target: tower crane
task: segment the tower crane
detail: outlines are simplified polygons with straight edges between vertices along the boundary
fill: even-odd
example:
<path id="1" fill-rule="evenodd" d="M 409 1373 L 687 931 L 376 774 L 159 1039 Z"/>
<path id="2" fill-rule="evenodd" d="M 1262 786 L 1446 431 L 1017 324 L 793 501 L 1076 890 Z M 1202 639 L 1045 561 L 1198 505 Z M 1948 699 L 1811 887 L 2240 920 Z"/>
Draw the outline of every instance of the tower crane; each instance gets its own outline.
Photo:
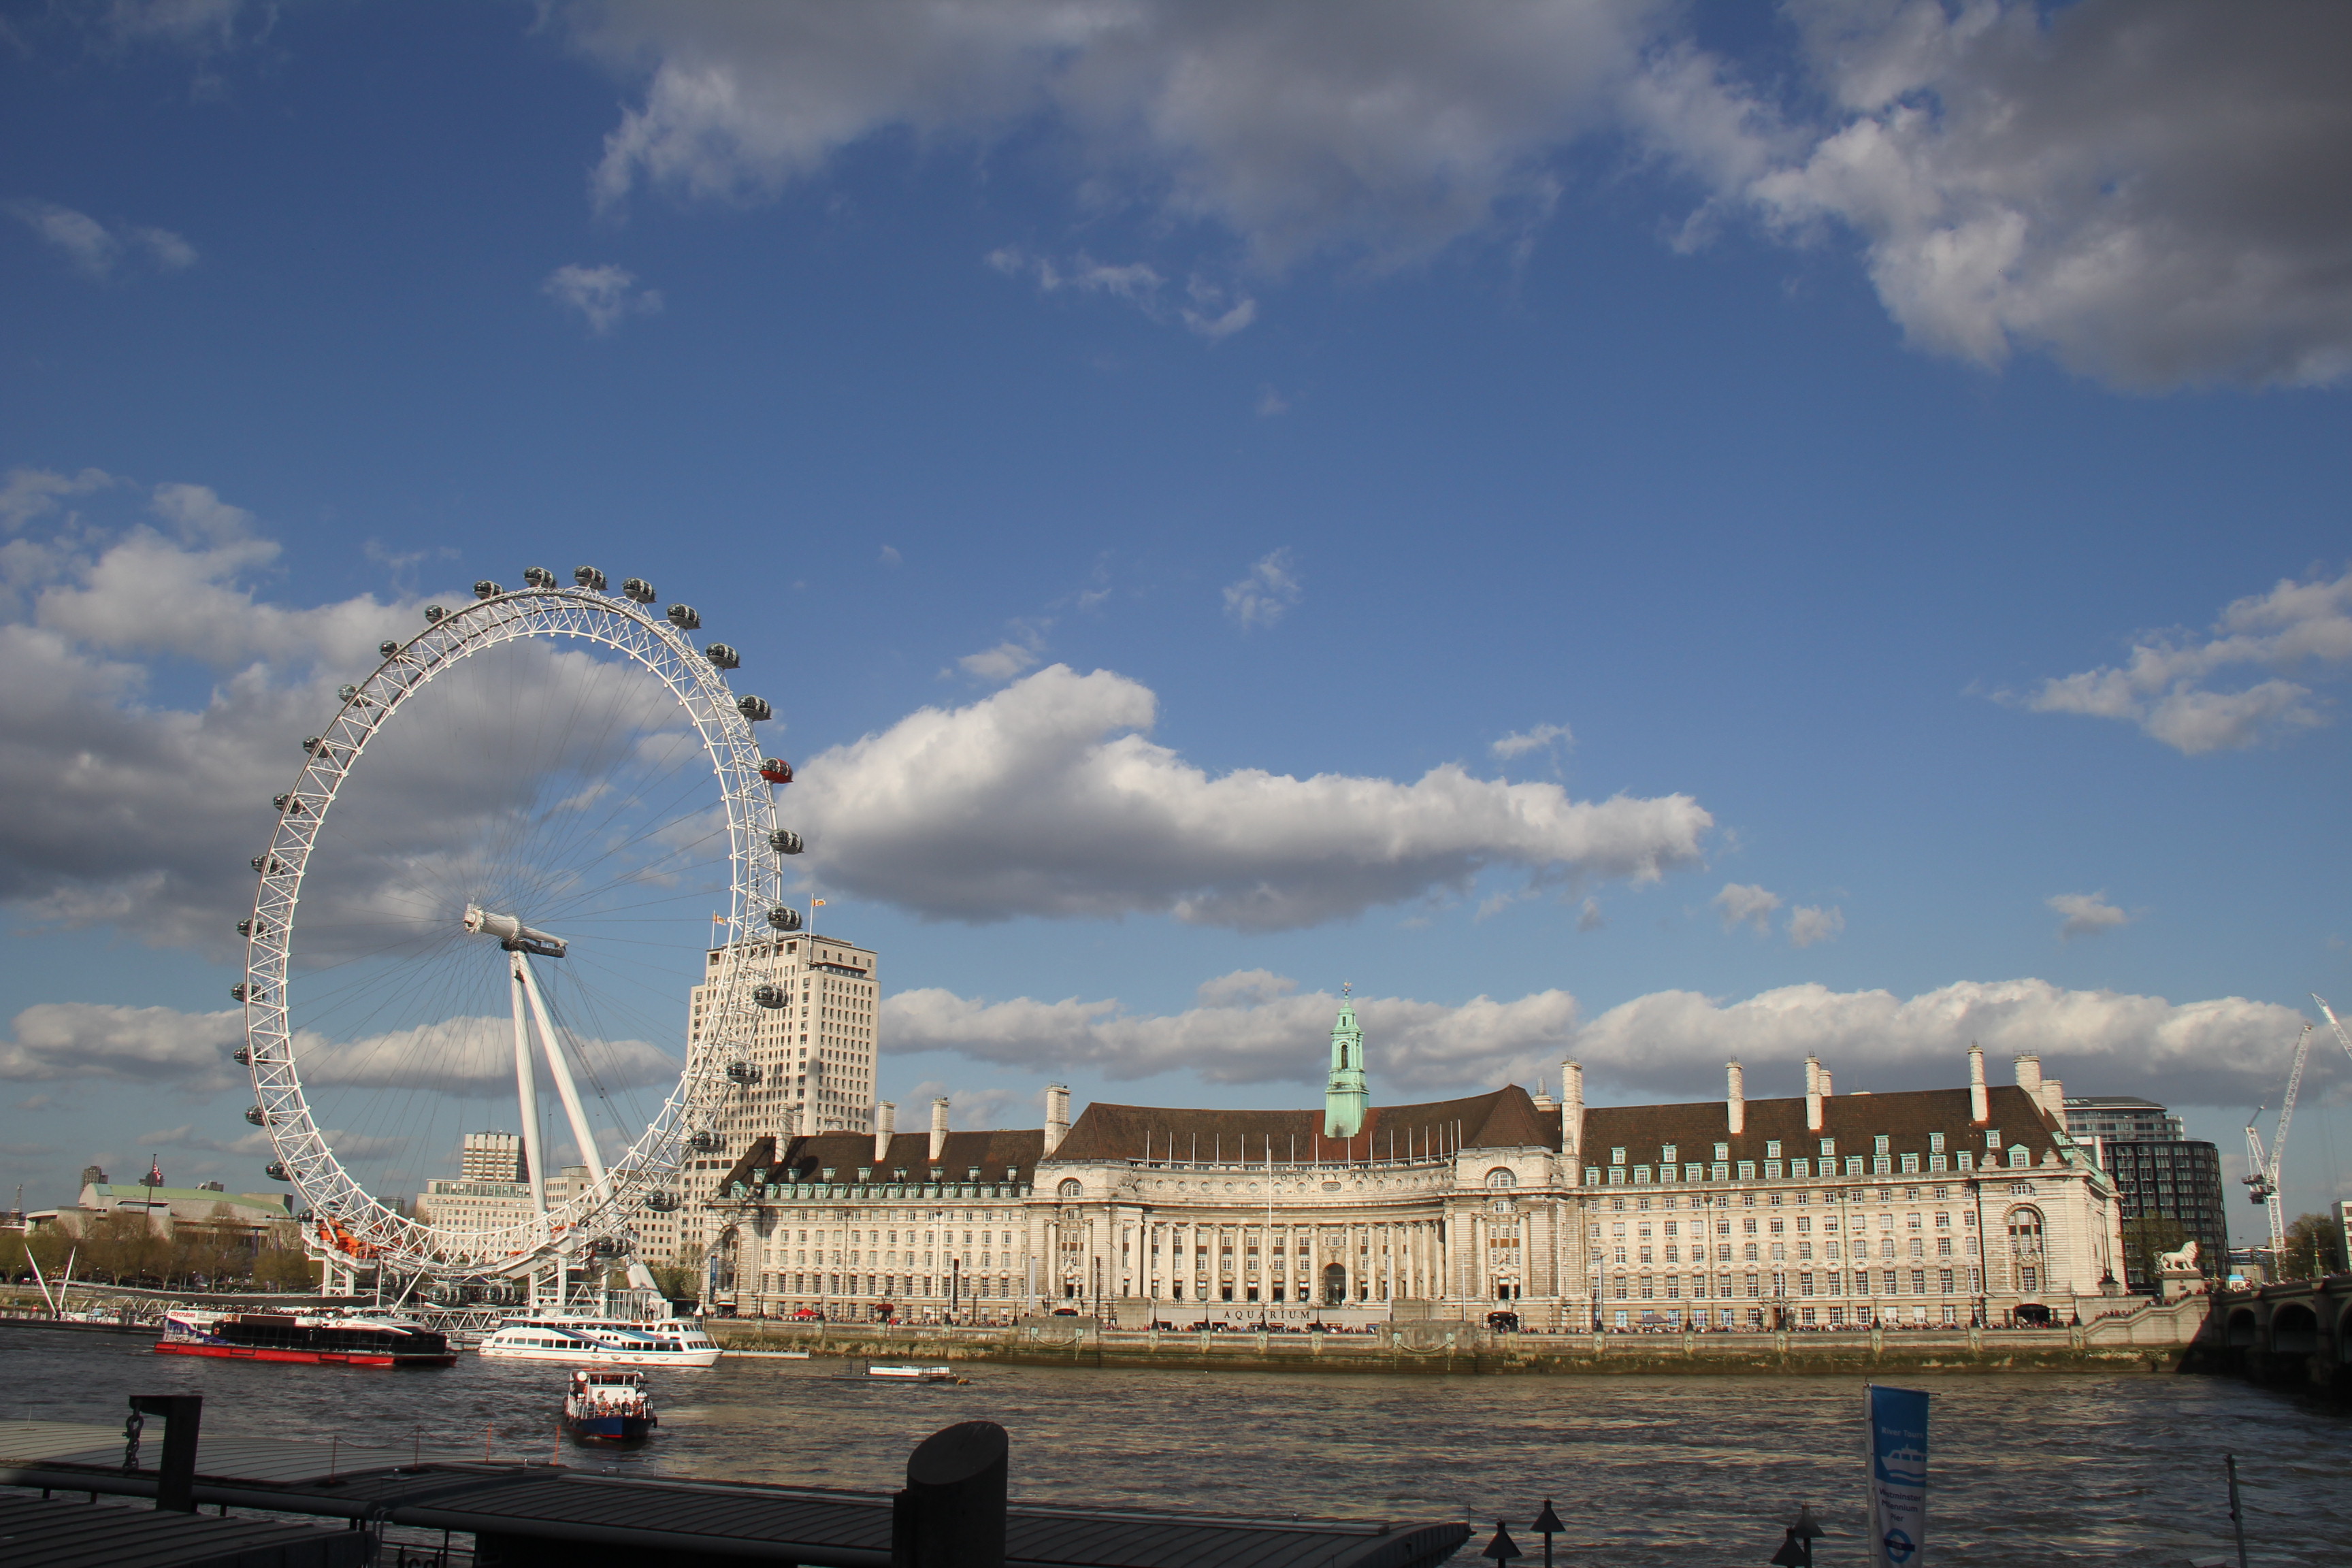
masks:
<path id="1" fill-rule="evenodd" d="M 2250 1172 L 2242 1180 L 2249 1189 L 2250 1201 L 2266 1208 L 2273 1276 L 2277 1274 L 2284 1248 L 2284 1229 L 2280 1194 L 2283 1161 L 2301 1082 L 2308 1057 L 2310 1037 L 2315 1026 L 2305 1021 L 2295 1047 L 2273 1144 L 2266 1151 L 2253 1119 L 2245 1127 Z"/>

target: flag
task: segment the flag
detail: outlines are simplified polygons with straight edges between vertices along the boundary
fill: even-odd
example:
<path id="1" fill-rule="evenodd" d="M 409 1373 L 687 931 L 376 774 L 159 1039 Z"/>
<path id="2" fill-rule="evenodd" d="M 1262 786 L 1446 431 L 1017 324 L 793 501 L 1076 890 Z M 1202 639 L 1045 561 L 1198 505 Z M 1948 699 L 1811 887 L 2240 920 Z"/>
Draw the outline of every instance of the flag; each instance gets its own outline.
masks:
<path id="1" fill-rule="evenodd" d="M 1922 1568 L 1925 1559 L 1928 1395 L 1926 1392 L 1865 1385 L 1870 1473 L 1868 1498 L 1872 1562 L 1885 1568 Z"/>
<path id="2" fill-rule="evenodd" d="M 819 898 L 813 900 L 813 907 L 823 907 L 826 902 L 825 899 Z"/>

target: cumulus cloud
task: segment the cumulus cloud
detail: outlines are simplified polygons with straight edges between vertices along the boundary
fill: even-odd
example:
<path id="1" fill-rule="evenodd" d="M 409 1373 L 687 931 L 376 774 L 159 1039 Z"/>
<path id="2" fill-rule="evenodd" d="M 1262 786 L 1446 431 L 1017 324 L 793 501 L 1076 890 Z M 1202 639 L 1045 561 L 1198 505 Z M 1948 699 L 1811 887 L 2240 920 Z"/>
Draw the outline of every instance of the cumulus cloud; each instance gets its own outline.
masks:
<path id="1" fill-rule="evenodd" d="M 244 1079 L 246 1074 L 229 1058 L 246 1037 L 242 1009 L 196 1015 L 165 1007 L 138 1007 L 87 1003 L 48 1003 L 27 1007 L 14 1016 L 8 1040 L 0 1041 L 0 1079 L 25 1081 L 95 1079 L 179 1088 L 199 1093 L 215 1092 Z"/>
<path id="2" fill-rule="evenodd" d="M 184 269 L 198 261 L 197 252 L 182 236 L 163 228 L 123 224 L 109 225 L 79 211 L 46 202 L 24 201 L 9 204 L 5 209 L 79 270 L 93 279 L 104 280 L 134 265 L 166 273 Z"/>
<path id="3" fill-rule="evenodd" d="M 75 475 L 20 468 L 10 470 L 4 484 L 0 482 L 0 530 L 14 531 L 34 520 L 58 510 L 61 498 L 87 495 L 121 482 L 101 470 L 89 468 Z"/>
<path id="4" fill-rule="evenodd" d="M 2118 719 L 2188 755 L 2281 740 L 2329 722 L 2312 689 L 2285 676 L 2339 677 L 2352 659 L 2352 572 L 2332 580 L 2280 581 L 2268 593 L 2240 598 L 2227 606 L 2208 635 L 2158 634 L 2137 641 L 2126 662 L 2046 680 L 2026 697 L 2001 695 L 2033 710 Z"/>
<path id="5" fill-rule="evenodd" d="M 1558 746 L 1573 746 L 1573 737 L 1569 725 L 1546 723 L 1538 725 L 1527 731 L 1509 733 L 1491 743 L 1490 752 L 1498 759 L 1507 760 L 1533 752 Z"/>
<path id="6" fill-rule="evenodd" d="M 2126 911 L 2107 902 L 2104 892 L 2088 894 L 2062 894 L 2046 900 L 2047 906 L 2063 917 L 2059 930 L 2061 940 L 2070 940 L 2078 936 L 2095 935 L 2126 923 L 2132 919 Z"/>
<path id="7" fill-rule="evenodd" d="M 577 47 L 631 83 L 634 97 L 605 142 L 593 192 L 607 205 L 649 185 L 702 199 L 757 201 L 823 171 L 841 150 L 889 132 L 969 153 L 1024 132 L 1051 148 L 1087 216 L 1134 209 L 1169 246 L 1203 229 L 1270 271 L 1318 254 L 1354 257 L 1373 269 L 1411 265 L 1463 241 L 1519 247 L 1555 215 L 1587 146 L 1675 172 L 1702 195 L 1685 245 L 1745 214 L 1794 244 L 1838 231 L 1857 237 L 1877 294 L 1915 345 L 1990 365 L 2028 348 L 2116 385 L 2154 388 L 2212 380 L 2317 385 L 2352 367 L 2352 111 L 2336 63 L 2352 52 L 2352 10 L 2328 4 L 2219 6 L 2199 0 L 2092 0 L 2056 8 L 2011 0 L 1787 0 L 1795 58 L 1750 70 L 1696 46 L 1685 9 L 1654 0 L 1473 0 L 1331 6 L 1298 0 L 1240 6 L 1152 1 L 1024 0 L 978 6 L 881 0 L 853 7 L 740 6 L 719 0 L 575 0 L 559 10 Z M 1202 331 L 1234 321 L 1244 301 L 1196 314 Z M 1136 262 L 1157 279 L 1186 270 Z"/>
<path id="8" fill-rule="evenodd" d="M 1273 626 L 1301 599 L 1304 591 L 1297 577 L 1293 555 L 1287 546 L 1273 551 L 1256 562 L 1244 578 L 1223 588 L 1225 614 L 1245 630 Z"/>
<path id="9" fill-rule="evenodd" d="M 1843 932 L 1845 923 L 1842 910 L 1835 906 L 1819 907 L 1800 905 L 1792 908 L 1788 925 L 1788 937 L 1791 946 L 1801 949 L 1834 938 Z"/>
<path id="10" fill-rule="evenodd" d="M 878 563 L 887 567 L 896 567 L 903 564 L 903 556 L 896 547 L 886 543 L 881 546 L 878 557 Z"/>
<path id="11" fill-rule="evenodd" d="M 1727 883 L 1711 901 L 1717 909 L 1727 931 L 1735 931 L 1744 924 L 1751 927 L 1759 936 L 1769 933 L 1772 914 L 1781 907 L 1782 899 L 1760 886 Z"/>
<path id="12" fill-rule="evenodd" d="M 541 291 L 561 307 L 578 311 L 594 334 L 604 335 L 630 316 L 657 314 L 665 306 L 660 291 L 636 288 L 635 275 L 612 263 L 591 267 L 570 263 L 554 270 L 541 285 Z"/>
<path id="13" fill-rule="evenodd" d="M 1589 896 L 1581 901 L 1576 923 L 1576 930 L 1580 932 L 1590 932 L 1606 928 L 1607 921 L 1596 898 Z"/>
<path id="14" fill-rule="evenodd" d="M 1725 1060 L 1743 1061 L 1751 1096 L 1799 1095 L 1803 1058 L 1818 1053 L 1846 1088 L 1885 1091 L 1964 1084 L 1969 1044 L 1980 1042 L 1997 1067 L 2004 1056 L 2032 1051 L 2074 1088 L 2149 1094 L 2181 1104 L 2232 1104 L 2273 1092 L 2305 1020 L 2294 1008 L 2233 997 L 2182 1004 L 2110 991 L 2070 991 L 2026 979 L 1956 984 L 1906 1000 L 1882 990 L 1839 993 L 1816 984 L 1780 988 L 1732 1003 L 1681 990 L 1646 994 L 1586 1020 L 1572 994 L 1553 989 L 1506 1002 L 1482 996 L 1454 1006 L 1401 998 L 1354 996 L 1377 1095 L 1391 1100 L 1556 1079 L 1559 1061 L 1572 1055 L 1587 1068 L 1589 1094 L 1686 1100 L 1720 1095 Z M 1211 1082 L 1318 1085 L 1328 1064 L 1327 1037 L 1339 997 L 1328 992 L 1302 993 L 1261 971 L 1203 986 L 1199 1006 L 1169 1016 L 1132 1013 L 1114 999 L 984 1002 L 933 988 L 898 993 L 883 1004 L 883 1035 L 892 1052 L 948 1051 L 998 1066 L 1048 1071 L 1087 1069 L 1118 1081 L 1189 1069 Z"/>
<path id="15" fill-rule="evenodd" d="M 1992 365 L 2021 345 L 2046 349 L 2074 371 L 2147 389 L 2211 380 L 2313 385 L 2343 378 L 2352 356 L 2352 109 L 2339 62 L 2352 55 L 2352 11 L 2329 4 L 2221 8 L 2192 0 L 2096 0 L 2058 8 L 1978 0 L 1809 0 L 1790 5 L 1808 60 L 1835 117 L 1798 157 L 1780 160 L 1738 186 L 1745 199 L 1784 232 L 1829 218 L 1860 234 L 1879 298 L 1918 346 Z"/>
<path id="16" fill-rule="evenodd" d="M 1097 917 L 1167 912 L 1189 922 L 1258 930 L 1297 928 L 1442 892 L 1464 893 L 1485 868 L 1512 869 L 1541 883 L 1617 878 L 1642 883 L 1696 863 L 1713 818 L 1688 796 L 1576 801 L 1557 784 L 1480 780 L 1448 763 L 1410 783 L 1327 773 L 1304 779 L 1244 769 L 1215 778 L 1141 735 L 1156 721 L 1156 697 L 1147 687 L 1107 670 L 1081 675 L 1057 663 L 963 709 L 923 709 L 881 732 L 818 754 L 801 770 L 794 802 L 808 827 L 809 857 L 827 884 L 933 918 L 981 921 L 1026 915 Z"/>

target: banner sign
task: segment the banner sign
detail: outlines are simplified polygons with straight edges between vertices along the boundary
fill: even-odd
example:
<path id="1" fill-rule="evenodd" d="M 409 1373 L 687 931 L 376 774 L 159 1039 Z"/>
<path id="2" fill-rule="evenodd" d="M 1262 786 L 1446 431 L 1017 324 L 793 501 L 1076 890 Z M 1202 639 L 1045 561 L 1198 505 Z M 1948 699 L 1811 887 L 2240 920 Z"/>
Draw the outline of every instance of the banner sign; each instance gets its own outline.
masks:
<path id="1" fill-rule="evenodd" d="M 1929 1395 L 1925 1392 L 1866 1384 L 1870 1464 L 1869 1525 L 1874 1563 L 1882 1568 L 1921 1568 L 1925 1554 L 1928 1406 Z"/>

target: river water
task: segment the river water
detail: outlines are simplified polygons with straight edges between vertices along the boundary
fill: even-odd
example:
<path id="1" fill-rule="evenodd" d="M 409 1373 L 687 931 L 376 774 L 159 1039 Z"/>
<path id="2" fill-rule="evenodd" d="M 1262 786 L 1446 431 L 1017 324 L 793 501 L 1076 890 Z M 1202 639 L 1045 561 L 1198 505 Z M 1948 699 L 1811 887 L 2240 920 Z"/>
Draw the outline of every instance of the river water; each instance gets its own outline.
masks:
<path id="1" fill-rule="evenodd" d="M 1470 1565 L 1497 1516 L 1518 1527 L 1549 1496 L 1568 1525 L 1560 1563 L 1651 1565 L 1765 1563 L 1798 1501 L 1811 1501 L 1831 1532 L 1816 1552 L 1822 1568 L 1862 1565 L 1861 1379 L 1834 1377 L 1411 1376 L 966 1367 L 967 1387 L 895 1386 L 855 1376 L 860 1363 L 725 1358 L 713 1369 L 650 1374 L 662 1432 L 633 1456 L 566 1447 L 565 1462 L 658 1473 L 874 1489 L 899 1485 L 909 1449 L 940 1426 L 983 1417 L 1009 1429 L 1015 1499 L 1255 1513 L 1478 1521 L 1482 1531 L 1458 1561 Z M 1928 1560 L 1940 1568 L 2233 1563 L 2221 1456 L 2238 1455 L 2253 1564 L 2352 1565 L 2352 1488 L 2344 1483 L 2352 1415 L 2229 1380 L 2140 1373 L 1983 1374 L 1902 1378 L 1932 1393 Z M 550 1457 L 563 1371 L 465 1355 L 455 1368 L 389 1372 L 155 1357 L 143 1337 L 0 1330 L 0 1416 L 121 1424 L 128 1393 L 202 1393 L 205 1431 L 370 1445 L 482 1444 L 486 1431 L 500 1457 Z"/>

